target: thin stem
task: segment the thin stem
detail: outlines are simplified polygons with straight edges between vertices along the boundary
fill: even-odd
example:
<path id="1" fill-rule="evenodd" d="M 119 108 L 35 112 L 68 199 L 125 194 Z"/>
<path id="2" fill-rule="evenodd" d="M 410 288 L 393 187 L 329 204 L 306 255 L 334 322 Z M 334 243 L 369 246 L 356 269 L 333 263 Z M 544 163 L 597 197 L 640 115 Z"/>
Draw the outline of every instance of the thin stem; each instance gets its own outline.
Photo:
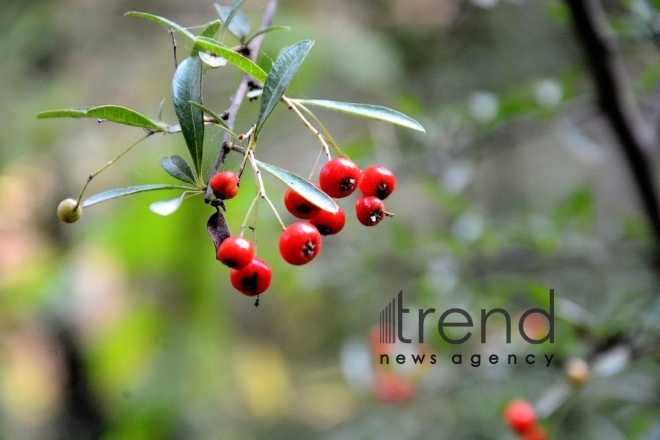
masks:
<path id="1" fill-rule="evenodd" d="M 282 230 L 287 229 L 277 211 L 277 210 L 272 202 L 266 194 L 265 189 L 259 168 L 257 167 L 252 148 L 248 152 L 248 158 L 254 171 L 256 175 L 258 188 L 258 195 L 268 203 L 279 223 L 282 229 Z"/>
<path id="2" fill-rule="evenodd" d="M 319 140 L 325 150 L 325 151 L 329 161 L 331 157 L 329 150 L 329 147 L 325 140 L 323 136 L 317 129 L 313 127 L 305 117 L 298 109 L 295 105 L 290 99 L 283 96 L 282 100 L 288 105 L 289 109 L 293 110 L 307 128 L 312 131 Z"/>
<path id="3" fill-rule="evenodd" d="M 318 118 L 314 114 L 314 113 L 301 103 L 294 99 L 290 100 L 299 108 L 309 115 L 318 125 L 323 132 L 323 134 L 328 142 L 334 149 L 337 154 L 341 156 L 345 156 L 328 131 Z"/>
<path id="4" fill-rule="evenodd" d="M 169 32 L 171 36 L 173 48 L 173 52 L 174 62 L 175 72 L 178 67 L 177 54 L 177 46 L 172 27 L 169 27 Z"/>
<path id="5" fill-rule="evenodd" d="M 242 174 L 246 164 L 248 156 L 248 152 L 251 151 L 251 148 L 247 148 L 246 150 L 245 148 L 243 159 L 240 166 L 238 170 L 238 173 L 239 179 Z"/>
<path id="6" fill-rule="evenodd" d="M 76 207 L 73 209 L 76 209 L 80 203 L 85 191 L 92 179 L 102 172 L 120 158 L 141 142 L 150 136 L 155 133 L 150 131 L 143 137 L 130 146 L 108 162 L 103 166 L 93 173 L 88 176 L 87 180 L 82 189 L 77 200 Z"/>
<path id="7" fill-rule="evenodd" d="M 311 181 L 312 178 L 319 163 L 324 151 L 323 147 L 320 151 L 318 156 L 307 180 Z"/>
<path id="8" fill-rule="evenodd" d="M 251 203 L 247 211 L 243 222 L 241 226 L 239 236 L 243 237 L 246 226 L 247 228 L 247 223 L 250 215 L 255 206 L 255 205 L 260 198 L 260 194 L 257 194 Z"/>

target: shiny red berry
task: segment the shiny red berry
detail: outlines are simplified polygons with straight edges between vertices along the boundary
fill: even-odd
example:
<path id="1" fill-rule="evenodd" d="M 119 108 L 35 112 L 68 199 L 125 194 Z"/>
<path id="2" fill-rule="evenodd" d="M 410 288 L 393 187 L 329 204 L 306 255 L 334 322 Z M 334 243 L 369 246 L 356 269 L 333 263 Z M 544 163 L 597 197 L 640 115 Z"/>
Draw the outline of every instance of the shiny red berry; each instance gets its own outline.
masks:
<path id="1" fill-rule="evenodd" d="M 321 209 L 305 199 L 297 193 L 290 189 L 288 189 L 285 194 L 284 199 L 285 206 L 290 213 L 296 217 L 302 219 L 311 219 L 320 213 Z"/>
<path id="2" fill-rule="evenodd" d="M 505 417 L 511 428 L 515 432 L 521 435 L 532 431 L 537 425 L 537 421 L 535 412 L 532 406 L 528 402 L 521 400 L 517 400 L 512 402 L 505 408 Z"/>
<path id="3" fill-rule="evenodd" d="M 362 173 L 359 183 L 359 188 L 363 195 L 368 196 L 375 196 L 382 200 L 386 199 L 394 190 L 396 186 L 396 178 L 392 171 L 381 165 L 373 165 L 366 168 Z"/>
<path id="4" fill-rule="evenodd" d="M 240 269 L 232 269 L 230 273 L 230 279 L 233 286 L 239 291 L 245 295 L 250 296 L 255 296 L 260 294 L 267 290 L 270 285 L 272 278 L 272 272 L 268 264 L 257 257 L 254 257 L 249 264 Z"/>
<path id="5" fill-rule="evenodd" d="M 239 177 L 232 171 L 224 171 L 217 174 L 210 179 L 209 184 L 217 198 L 224 200 L 230 199 L 236 196 L 238 192 Z"/>
<path id="6" fill-rule="evenodd" d="M 340 206 L 337 212 L 333 213 L 323 210 L 316 216 L 310 219 L 309 222 L 316 227 L 321 235 L 332 235 L 336 234 L 343 229 L 346 220 L 344 211 Z"/>
<path id="7" fill-rule="evenodd" d="M 285 261 L 293 265 L 302 265 L 311 261 L 320 251 L 322 242 L 320 233 L 317 228 L 310 224 L 305 222 L 297 222 L 287 227 L 280 237 L 279 246 L 280 252 Z"/>
<path id="8" fill-rule="evenodd" d="M 357 200 L 355 205 L 357 217 L 361 224 L 368 226 L 374 226 L 380 222 L 388 213 L 385 211 L 383 202 L 379 198 L 372 196 L 362 196 Z"/>
<path id="9" fill-rule="evenodd" d="M 228 267 L 238 269 L 243 268 L 251 262 L 255 254 L 255 250 L 252 242 L 242 237 L 233 236 L 225 239 L 218 248 L 217 255 L 217 259 Z"/>
<path id="10" fill-rule="evenodd" d="M 332 198 L 343 198 L 353 193 L 357 187 L 361 172 L 358 166 L 353 162 L 346 158 L 335 158 L 326 163 L 321 170 L 319 176 L 319 184 L 321 189 Z"/>

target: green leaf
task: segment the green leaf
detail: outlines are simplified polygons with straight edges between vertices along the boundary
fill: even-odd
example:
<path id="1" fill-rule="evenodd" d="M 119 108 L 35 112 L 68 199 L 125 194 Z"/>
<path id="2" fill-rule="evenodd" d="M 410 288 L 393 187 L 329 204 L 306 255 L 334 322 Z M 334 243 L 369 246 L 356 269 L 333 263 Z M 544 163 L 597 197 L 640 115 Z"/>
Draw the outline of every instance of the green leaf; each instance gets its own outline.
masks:
<path id="1" fill-rule="evenodd" d="M 222 57 L 217 56 L 213 54 L 207 54 L 203 52 L 198 52 L 197 54 L 202 60 L 205 64 L 211 68 L 216 68 L 225 66 L 227 63 L 227 59 Z"/>
<path id="2" fill-rule="evenodd" d="M 290 27 L 286 26 L 271 26 L 266 28 L 265 28 L 256 32 L 249 37 L 245 43 L 245 45 L 247 45 L 255 38 L 260 35 L 265 34 L 265 33 L 274 31 L 283 30 L 290 31 L 291 29 Z"/>
<path id="3" fill-rule="evenodd" d="M 279 167 L 256 160 L 256 162 L 259 168 L 273 175 L 284 183 L 295 192 L 311 203 L 328 212 L 335 213 L 338 211 L 338 207 L 334 200 L 325 193 L 308 181 L 297 175 Z"/>
<path id="4" fill-rule="evenodd" d="M 147 185 L 142 185 L 123 188 L 118 188 L 106 191 L 95 195 L 85 200 L 82 204 L 83 208 L 86 208 L 102 202 L 116 198 L 138 193 L 152 191 L 174 189 L 179 189 L 199 191 L 195 188 L 187 186 L 167 184 L 151 184 Z"/>
<path id="5" fill-rule="evenodd" d="M 194 41 L 196 36 L 182 26 L 165 18 L 158 16 L 142 12 L 130 11 L 125 14 L 125 16 L 129 16 L 141 18 L 149 20 L 160 24 L 168 28 L 171 28 L 181 33 L 190 39 Z"/>
<path id="6" fill-rule="evenodd" d="M 191 105 L 188 101 L 202 103 L 201 89 L 202 81 L 202 62 L 198 56 L 187 58 L 180 63 L 174 75 L 172 82 L 172 94 L 175 111 L 187 146 L 192 158 L 197 176 L 201 175 L 201 169 L 203 153 L 204 123 L 202 110 Z"/>
<path id="7" fill-rule="evenodd" d="M 207 24 L 200 34 L 202 36 L 210 38 L 214 38 L 218 31 L 222 27 L 222 22 L 218 19 Z M 198 55 L 200 49 L 196 46 L 193 46 L 190 56 Z M 218 66 L 211 66 L 214 67 L 220 67 Z"/>
<path id="8" fill-rule="evenodd" d="M 310 40 L 305 40 L 295 44 L 290 47 L 276 59 L 272 67 L 264 84 L 259 113 L 256 123 L 254 137 L 256 139 L 264 123 L 284 94 L 294 75 L 310 50 L 314 42 Z"/>
<path id="9" fill-rule="evenodd" d="M 160 103 L 157 110 L 157 116 L 159 121 L 162 121 L 162 114 L 166 98 L 164 98 Z"/>
<path id="10" fill-rule="evenodd" d="M 189 103 L 195 107 L 198 108 L 213 118 L 216 125 L 223 130 L 227 132 L 236 139 L 238 138 L 238 135 L 231 130 L 226 124 L 224 120 L 221 117 L 211 110 L 204 106 L 190 101 Z"/>
<path id="11" fill-rule="evenodd" d="M 162 168 L 170 175 L 178 180 L 195 185 L 197 184 L 194 173 L 185 159 L 179 155 L 173 155 L 173 156 L 161 158 L 159 162 Z"/>
<path id="12" fill-rule="evenodd" d="M 425 130 L 421 124 L 404 114 L 386 107 L 374 105 L 340 102 L 323 100 L 297 99 L 292 101 L 306 105 L 310 105 L 324 108 L 366 118 L 387 122 L 425 133 Z"/>
<path id="13" fill-rule="evenodd" d="M 219 20 L 214 20 L 207 25 L 200 34 L 200 36 L 211 38 L 215 38 L 215 37 L 222 25 L 222 22 Z"/>
<path id="14" fill-rule="evenodd" d="M 189 197 L 201 194 L 202 193 L 198 191 L 194 193 L 184 192 L 178 197 L 171 199 L 160 201 L 155 202 L 149 205 L 149 209 L 153 212 L 159 215 L 163 216 L 167 216 L 173 213 L 178 210 L 184 200 Z"/>
<path id="15" fill-rule="evenodd" d="M 250 23 L 248 17 L 241 11 L 239 9 L 244 0 L 235 0 L 232 7 L 224 7 L 216 4 L 214 5 L 223 23 L 222 29 L 220 33 L 220 39 L 222 39 L 227 28 L 232 34 L 242 42 L 244 42 L 250 31 Z"/>
<path id="16" fill-rule="evenodd" d="M 262 68 L 252 61 L 233 50 L 216 40 L 204 37 L 197 37 L 195 44 L 201 48 L 212 52 L 225 58 L 237 67 L 253 77 L 258 81 L 263 83 L 267 77 L 267 73 Z"/>
<path id="17" fill-rule="evenodd" d="M 56 118 L 65 117 L 102 119 L 126 125 L 160 131 L 166 131 L 168 125 L 153 120 L 135 111 L 121 106 L 109 105 L 104 106 L 88 107 L 81 107 L 41 112 L 36 115 L 37 119 Z"/>

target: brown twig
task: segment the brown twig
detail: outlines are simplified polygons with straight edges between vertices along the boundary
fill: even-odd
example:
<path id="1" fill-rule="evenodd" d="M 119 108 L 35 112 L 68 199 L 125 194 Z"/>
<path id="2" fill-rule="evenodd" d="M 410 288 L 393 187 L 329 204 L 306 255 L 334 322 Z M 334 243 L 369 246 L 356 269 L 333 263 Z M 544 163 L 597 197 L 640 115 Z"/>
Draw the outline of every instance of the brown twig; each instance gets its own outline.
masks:
<path id="1" fill-rule="evenodd" d="M 657 141 L 655 134 L 637 107 L 631 94 L 631 90 L 619 56 L 614 32 L 609 25 L 603 9 L 600 0 L 565 0 L 572 12 L 575 29 L 584 46 L 596 87 L 600 107 L 609 121 L 620 143 L 621 148 L 629 164 L 645 212 L 649 220 L 656 239 L 656 249 L 660 243 L 660 205 L 651 168 L 650 157 Z"/>
<path id="2" fill-rule="evenodd" d="M 226 124 L 229 128 L 233 130 L 238 112 L 249 88 L 249 84 L 255 80 L 247 73 L 243 77 L 233 97 L 229 109 L 222 114 L 227 116 Z M 216 158 L 211 174 L 211 176 L 217 174 L 219 170 L 224 163 L 228 154 L 231 150 L 231 146 L 232 140 L 230 134 L 225 134 L 222 145 Z M 260 25 L 259 30 L 264 29 L 272 25 L 278 2 L 277 0 L 269 0 L 266 4 Z M 261 34 L 251 41 L 247 50 L 249 57 L 252 61 L 256 61 L 258 55 L 264 38 L 266 34 Z M 213 194 L 211 188 L 208 186 L 205 198 L 206 203 L 210 203 Z"/>

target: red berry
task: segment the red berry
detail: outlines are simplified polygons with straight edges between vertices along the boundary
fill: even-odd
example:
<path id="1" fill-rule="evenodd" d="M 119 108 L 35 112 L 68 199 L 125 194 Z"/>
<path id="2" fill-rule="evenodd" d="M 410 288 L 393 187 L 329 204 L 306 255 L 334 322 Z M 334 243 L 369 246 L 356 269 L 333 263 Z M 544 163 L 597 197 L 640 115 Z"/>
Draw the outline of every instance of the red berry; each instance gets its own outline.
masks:
<path id="1" fill-rule="evenodd" d="M 362 174 L 359 183 L 359 187 L 363 195 L 368 196 L 375 196 L 382 200 L 386 199 L 394 190 L 396 186 L 396 178 L 392 171 L 381 165 L 373 165 L 366 168 Z"/>
<path id="2" fill-rule="evenodd" d="M 255 256 L 249 264 L 240 269 L 232 269 L 230 272 L 230 279 L 233 286 L 239 291 L 245 295 L 250 296 L 255 296 L 260 294 L 267 290 L 270 285 L 272 278 L 272 272 L 267 263 Z"/>
<path id="3" fill-rule="evenodd" d="M 285 194 L 284 201 L 286 207 L 289 212 L 296 217 L 302 219 L 310 219 L 316 216 L 322 209 L 305 199 L 297 193 L 290 189 L 288 189 Z"/>
<path id="4" fill-rule="evenodd" d="M 217 174 L 210 179 L 209 184 L 213 190 L 217 198 L 225 200 L 235 197 L 238 192 L 239 177 L 232 171 L 224 171 Z"/>
<path id="5" fill-rule="evenodd" d="M 522 440 L 547 440 L 547 435 L 545 430 L 541 427 L 537 427 L 527 432 L 522 436 Z"/>
<path id="6" fill-rule="evenodd" d="M 308 221 L 317 228 L 321 235 L 333 235 L 342 230 L 345 224 L 345 212 L 340 206 L 336 213 L 331 213 L 322 209 L 319 214 Z"/>
<path id="7" fill-rule="evenodd" d="M 361 196 L 356 202 L 356 212 L 358 220 L 365 226 L 374 226 L 380 222 L 387 214 L 384 208 L 383 202 L 379 198 L 372 196 Z"/>
<path id="8" fill-rule="evenodd" d="M 321 237 L 319 232 L 315 227 L 308 223 L 304 222 L 297 222 L 287 227 L 281 236 L 279 243 L 280 252 L 285 261 L 293 265 L 302 265 L 311 261 L 319 252 L 321 248 Z"/>
<path id="9" fill-rule="evenodd" d="M 255 250 L 252 242 L 242 237 L 234 237 L 236 236 L 226 238 L 219 247 L 217 253 L 217 259 L 228 267 L 238 269 L 243 268 L 251 262 L 255 254 Z"/>
<path id="10" fill-rule="evenodd" d="M 522 435 L 529 432 L 537 426 L 537 421 L 534 409 L 528 402 L 521 400 L 517 400 L 510 403 L 505 410 L 505 417 L 511 428 L 515 432 Z"/>
<path id="11" fill-rule="evenodd" d="M 353 193 L 357 187 L 361 173 L 359 167 L 353 162 L 345 158 L 335 158 L 326 163 L 321 170 L 319 176 L 319 184 L 321 189 L 331 197 L 336 198 L 343 198 Z"/>

